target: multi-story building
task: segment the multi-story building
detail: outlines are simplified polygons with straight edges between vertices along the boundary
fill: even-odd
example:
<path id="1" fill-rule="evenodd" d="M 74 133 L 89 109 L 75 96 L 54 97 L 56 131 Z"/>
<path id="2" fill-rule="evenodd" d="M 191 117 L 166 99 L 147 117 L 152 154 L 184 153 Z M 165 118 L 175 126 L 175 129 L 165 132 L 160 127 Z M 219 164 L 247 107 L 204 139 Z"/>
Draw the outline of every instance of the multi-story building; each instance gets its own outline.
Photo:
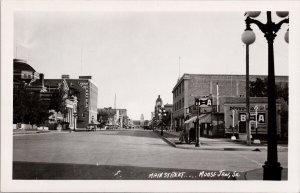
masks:
<path id="1" fill-rule="evenodd" d="M 234 98 L 245 98 L 246 92 L 246 80 L 245 75 L 215 75 L 193 74 L 184 74 L 178 81 L 174 87 L 172 91 L 173 95 L 173 123 L 176 130 L 181 130 L 185 121 L 189 118 L 190 112 L 195 103 L 195 98 L 201 98 L 208 99 L 213 104 L 211 104 L 213 111 L 218 113 L 210 119 L 220 119 L 218 121 L 222 122 L 227 120 L 224 116 L 225 111 L 224 106 L 229 97 Z M 288 76 L 276 76 L 276 85 L 288 85 Z M 250 75 L 250 81 L 254 81 L 258 78 L 263 79 L 267 78 L 267 76 L 255 75 Z"/>
<path id="2" fill-rule="evenodd" d="M 62 79 L 46 79 L 45 78 L 44 83 L 50 93 L 52 89 L 58 88 L 56 87 L 62 82 L 66 82 L 65 86 L 68 87 L 68 94 L 71 96 L 75 96 L 78 102 L 77 107 L 76 113 L 77 115 L 77 128 L 85 128 L 87 127 L 89 123 L 93 122 L 95 123 L 97 119 L 97 104 L 98 90 L 97 86 L 93 81 L 91 76 L 79 76 L 79 79 L 70 79 L 68 75 L 62 75 Z"/>

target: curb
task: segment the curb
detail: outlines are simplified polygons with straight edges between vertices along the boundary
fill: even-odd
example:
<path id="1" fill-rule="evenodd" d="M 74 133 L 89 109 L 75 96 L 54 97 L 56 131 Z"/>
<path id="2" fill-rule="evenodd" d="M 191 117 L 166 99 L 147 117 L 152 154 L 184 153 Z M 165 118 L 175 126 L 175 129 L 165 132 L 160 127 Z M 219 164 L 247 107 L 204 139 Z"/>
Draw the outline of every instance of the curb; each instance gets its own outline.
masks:
<path id="1" fill-rule="evenodd" d="M 13 135 L 21 135 L 34 134 L 46 133 L 50 133 L 50 131 L 38 131 L 34 132 L 14 132 Z"/>
<path id="2" fill-rule="evenodd" d="M 267 147 L 247 147 L 206 147 L 208 146 L 204 147 L 200 145 L 200 147 L 183 147 L 176 145 L 176 144 L 165 137 L 160 135 L 156 129 L 155 132 L 155 133 L 167 143 L 171 146 L 176 148 L 183 149 L 200 150 L 207 150 L 224 151 L 267 151 Z M 278 147 L 278 152 L 284 152 L 288 151 L 288 148 L 286 147 Z"/>
<path id="3" fill-rule="evenodd" d="M 171 146 L 175 147 L 176 149 L 177 145 L 166 138 L 162 136 L 161 137 L 162 139 Z"/>
<path id="4" fill-rule="evenodd" d="M 167 144 L 171 146 L 176 148 L 177 147 L 176 144 L 169 140 L 163 136 L 160 135 L 156 129 L 154 132 L 155 133 L 156 133 L 158 137 L 162 138 Z"/>

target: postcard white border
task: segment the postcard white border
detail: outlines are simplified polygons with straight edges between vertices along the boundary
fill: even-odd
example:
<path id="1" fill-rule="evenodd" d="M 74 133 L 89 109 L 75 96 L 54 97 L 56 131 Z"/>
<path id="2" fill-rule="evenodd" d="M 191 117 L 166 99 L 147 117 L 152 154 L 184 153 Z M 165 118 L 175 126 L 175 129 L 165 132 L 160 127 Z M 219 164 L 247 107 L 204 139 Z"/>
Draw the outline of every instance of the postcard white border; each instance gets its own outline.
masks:
<path id="1" fill-rule="evenodd" d="M 299 2 L 295 1 L 185 1 L 106 1 L 64 1 L 60 0 L 52 1 L 45 0 L 37 1 L 13 1 L 3 0 L 1 3 L 1 93 L 1 191 L 8 192 L 118 192 L 299 192 L 300 171 L 299 166 L 300 161 L 299 156 L 299 144 L 300 134 L 296 120 L 299 119 L 299 74 L 299 61 L 300 42 L 298 37 L 300 33 L 299 27 L 300 9 Z M 13 85 L 12 81 L 13 41 L 13 15 L 14 11 L 133 11 L 211 11 L 243 11 L 246 10 L 290 10 L 290 32 L 289 57 L 290 61 L 289 66 L 290 72 L 289 76 L 290 84 L 289 114 L 290 118 L 289 131 L 289 138 L 288 181 L 275 182 L 257 181 L 231 181 L 227 182 L 223 181 L 144 181 L 140 180 L 134 181 L 81 180 L 80 181 L 64 180 L 12 180 L 12 117 L 12 91 Z M 243 20 L 243 14 L 240 19 Z"/>

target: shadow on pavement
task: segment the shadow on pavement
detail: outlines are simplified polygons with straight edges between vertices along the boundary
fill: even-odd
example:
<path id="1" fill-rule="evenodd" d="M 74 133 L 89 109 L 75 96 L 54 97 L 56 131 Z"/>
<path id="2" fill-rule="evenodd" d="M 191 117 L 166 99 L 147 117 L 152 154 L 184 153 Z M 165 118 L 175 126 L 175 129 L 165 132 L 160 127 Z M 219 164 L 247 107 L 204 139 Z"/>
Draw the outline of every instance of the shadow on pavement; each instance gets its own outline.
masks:
<path id="1" fill-rule="evenodd" d="M 225 171 L 193 170 L 183 169 L 161 168 L 146 167 L 124 166 L 99 165 L 77 164 L 53 163 L 27 162 L 23 162 L 15 161 L 13 164 L 13 179 L 18 180 L 16 179 L 23 180 L 28 179 L 47 180 L 51 179 L 56 180 L 97 180 L 95 179 L 104 180 L 231 180 L 244 179 L 244 174 L 236 172 Z"/>
<path id="2" fill-rule="evenodd" d="M 258 169 L 247 171 L 247 173 L 245 175 L 245 179 L 248 180 L 263 180 L 263 169 L 261 168 L 259 169 Z M 288 170 L 287 168 L 283 168 L 281 176 L 281 180 L 287 180 L 288 178 Z"/>
<path id="3" fill-rule="evenodd" d="M 156 134 L 151 131 L 138 130 L 134 130 L 134 132 L 133 132 L 129 130 L 128 131 L 124 130 L 119 131 L 117 130 L 113 130 L 113 132 L 108 130 L 109 131 L 102 131 L 97 133 L 97 134 L 102 135 L 113 135 L 124 136 L 139 137 L 154 138 L 158 138 Z"/>

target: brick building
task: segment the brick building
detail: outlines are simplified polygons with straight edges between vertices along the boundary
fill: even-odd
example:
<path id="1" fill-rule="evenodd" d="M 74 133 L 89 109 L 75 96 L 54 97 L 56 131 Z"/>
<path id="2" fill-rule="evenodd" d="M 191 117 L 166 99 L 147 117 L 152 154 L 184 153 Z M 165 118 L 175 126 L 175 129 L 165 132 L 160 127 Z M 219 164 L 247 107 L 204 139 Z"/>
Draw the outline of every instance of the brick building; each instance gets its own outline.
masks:
<path id="1" fill-rule="evenodd" d="M 78 101 L 76 114 L 77 112 L 77 128 L 85 128 L 87 127 L 89 123 L 94 122 L 97 120 L 97 107 L 98 89 L 96 84 L 92 81 L 92 77 L 90 76 L 79 76 L 79 79 L 70 79 L 68 75 L 62 75 L 62 79 L 45 79 L 44 82 L 45 86 L 48 88 L 48 92 L 52 93 L 51 92 L 51 90 L 55 89 L 62 81 L 66 83 L 66 85 L 68 88 L 68 94 L 71 96 L 75 96 L 77 101 Z"/>
<path id="2" fill-rule="evenodd" d="M 246 86 L 246 80 L 245 75 L 220 75 L 188 74 L 184 74 L 178 81 L 174 87 L 172 91 L 173 95 L 173 117 L 172 121 L 174 126 L 177 131 L 182 129 L 185 121 L 189 118 L 191 107 L 193 107 L 195 102 L 195 98 L 200 98 L 202 97 L 211 99 L 212 105 L 211 111 L 217 111 L 217 108 L 219 113 L 210 118 L 212 119 L 219 119 L 220 123 L 226 124 L 224 118 L 224 105 L 226 101 L 226 98 L 231 97 L 244 98 L 245 102 Z M 276 85 L 288 85 L 288 76 L 276 76 Z M 267 76 L 255 75 L 249 75 L 250 81 L 254 81 L 258 78 L 263 79 L 267 78 Z"/>

